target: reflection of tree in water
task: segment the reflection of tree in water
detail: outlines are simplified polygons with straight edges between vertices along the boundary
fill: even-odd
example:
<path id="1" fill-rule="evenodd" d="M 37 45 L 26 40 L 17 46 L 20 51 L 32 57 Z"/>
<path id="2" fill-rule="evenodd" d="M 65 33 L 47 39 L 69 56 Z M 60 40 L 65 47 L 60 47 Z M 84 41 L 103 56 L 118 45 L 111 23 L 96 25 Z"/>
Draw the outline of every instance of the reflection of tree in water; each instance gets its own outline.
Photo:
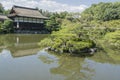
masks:
<path id="1" fill-rule="evenodd" d="M 85 67 L 81 66 L 84 64 L 84 58 L 75 57 L 61 56 L 59 60 L 59 66 L 55 68 L 53 68 L 51 69 L 51 73 L 56 74 L 60 74 L 65 76 L 67 78 L 64 80 L 78 80 L 82 79 L 83 80 L 83 79 L 87 80 L 91 78 L 92 77 L 91 73 L 92 74 L 94 70 L 91 69 L 91 67 L 90 69 L 88 65 L 83 66 Z"/>
<path id="2" fill-rule="evenodd" d="M 39 58 L 42 62 L 47 64 L 51 64 L 59 60 L 58 59 L 56 56 L 48 54 L 49 53 L 44 50 L 40 52 L 39 57 Z"/>
<path id="3" fill-rule="evenodd" d="M 54 62 L 54 60 L 47 56 L 41 55 L 39 58 L 44 62 L 42 63 L 50 64 Z"/>
<path id="4" fill-rule="evenodd" d="M 58 55 L 57 58 L 58 56 L 57 64 L 58 62 L 58 67 L 52 68 L 50 70 L 51 73 L 57 75 L 55 74 L 63 75 L 65 78 L 65 80 L 82 80 L 80 79 L 85 80 L 91 80 L 92 77 L 94 73 L 94 69 L 91 67 L 90 66 L 90 65 L 83 61 L 86 60 L 84 58 L 76 57 L 65 55 Z M 47 64 L 50 64 L 47 62 L 55 62 L 51 60 L 50 57 L 49 57 L 45 55 L 44 54 L 44 58 L 43 55 L 41 59 L 40 57 L 41 60 Z"/>
<path id="5" fill-rule="evenodd" d="M 116 64 L 120 64 L 120 60 L 115 59 L 117 58 L 115 57 L 118 55 L 114 54 L 112 55 L 116 55 L 116 56 L 114 56 L 110 57 L 106 52 L 100 51 L 101 52 L 97 52 L 94 56 L 88 58 L 90 59 L 100 63 L 105 63 Z M 114 52 L 115 52 L 115 51 L 114 50 Z M 110 53 L 109 52 L 109 54 L 110 54 Z M 119 58 L 120 58 L 120 57 L 119 56 Z"/>

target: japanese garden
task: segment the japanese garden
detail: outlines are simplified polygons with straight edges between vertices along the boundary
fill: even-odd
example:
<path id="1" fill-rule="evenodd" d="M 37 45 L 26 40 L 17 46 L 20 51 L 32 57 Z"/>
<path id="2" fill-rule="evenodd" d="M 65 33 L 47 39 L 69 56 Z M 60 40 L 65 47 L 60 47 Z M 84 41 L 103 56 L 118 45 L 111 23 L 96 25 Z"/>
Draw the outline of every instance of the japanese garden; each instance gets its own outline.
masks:
<path id="1" fill-rule="evenodd" d="M 18 6 L 14 5 L 11 10 L 6 10 L 0 2 L 0 65 L 4 64 L 0 69 L 2 70 L 1 75 L 3 71 L 4 76 L 0 75 L 0 80 L 34 80 L 90 80 L 99 80 L 97 79 L 106 80 L 116 80 L 120 79 L 119 75 L 120 71 L 120 2 L 101 2 L 97 4 L 93 4 L 82 12 L 69 12 L 65 11 L 61 12 L 50 12 L 50 11 L 37 8 L 30 8 L 22 6 Z M 8 72 L 3 70 L 8 68 L 5 66 L 9 66 Z M 4 55 L 7 55 L 6 63 L 5 60 Z M 15 74 L 17 70 L 19 73 L 20 71 L 19 75 Z M 14 70 L 12 67 L 18 66 Z M 12 73 L 10 75 L 10 68 Z M 113 69 L 117 69 L 114 72 Z M 105 74 L 104 78 L 102 74 Z M 5 78 L 5 75 L 9 77 Z M 104 73 L 104 68 L 106 72 Z M 25 76 L 21 78 L 24 74 Z M 13 74 L 15 77 L 14 79 Z"/>

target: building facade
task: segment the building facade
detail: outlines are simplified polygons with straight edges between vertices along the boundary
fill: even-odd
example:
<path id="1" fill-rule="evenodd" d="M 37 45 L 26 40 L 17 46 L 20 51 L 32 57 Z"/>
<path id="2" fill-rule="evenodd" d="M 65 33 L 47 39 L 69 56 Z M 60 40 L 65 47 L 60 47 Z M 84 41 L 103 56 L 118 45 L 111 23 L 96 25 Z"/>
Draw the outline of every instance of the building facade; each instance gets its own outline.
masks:
<path id="1" fill-rule="evenodd" d="M 37 31 L 44 30 L 44 20 L 48 19 L 46 18 L 48 17 L 43 16 L 39 11 L 38 9 L 28 8 L 27 7 L 13 6 L 11 10 L 9 15 L 7 16 L 12 20 L 13 20 L 14 28 L 15 30 L 19 30 L 23 31 L 21 30 L 33 31 Z"/>
<path id="2" fill-rule="evenodd" d="M 0 22 L 4 22 L 4 20 L 10 19 L 6 16 L 7 15 L 0 14 Z"/>

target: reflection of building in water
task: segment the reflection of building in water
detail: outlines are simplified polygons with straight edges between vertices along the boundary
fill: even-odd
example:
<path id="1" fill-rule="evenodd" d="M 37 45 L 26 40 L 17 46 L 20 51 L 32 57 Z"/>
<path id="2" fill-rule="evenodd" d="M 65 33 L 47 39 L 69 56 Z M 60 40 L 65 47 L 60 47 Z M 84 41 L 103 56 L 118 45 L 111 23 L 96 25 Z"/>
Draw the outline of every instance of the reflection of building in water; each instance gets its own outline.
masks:
<path id="1" fill-rule="evenodd" d="M 12 46 L 8 47 L 11 52 L 11 55 L 14 57 L 19 57 L 31 55 L 38 54 L 36 53 L 40 50 L 39 49 L 37 45 L 37 42 L 35 43 L 36 42 L 32 43 L 20 43 L 18 42 L 16 43 Z"/>
<path id="2" fill-rule="evenodd" d="M 32 55 L 38 54 L 37 53 L 39 50 L 39 48 L 36 49 L 31 49 L 23 50 L 19 50 L 14 53 L 10 54 L 13 55 L 11 56 L 15 58 L 16 57 L 20 57 Z"/>
<path id="3" fill-rule="evenodd" d="M 0 50 L 1 50 L 5 49 L 10 50 L 12 56 L 15 57 L 20 57 L 30 55 L 36 54 L 39 50 L 39 46 L 37 45 L 39 41 L 45 38 L 47 36 L 45 35 L 40 35 L 36 34 L 35 36 L 35 34 L 31 35 L 22 35 L 16 34 L 18 35 L 8 35 L 0 36 L 1 37 L 0 40 L 1 41 L 3 42 L 0 42 L 1 46 L 0 44 Z"/>
<path id="4" fill-rule="evenodd" d="M 19 41 L 19 37 L 16 38 L 16 42 L 18 45 Z"/>
<path id="5" fill-rule="evenodd" d="M 32 40 L 30 36 L 24 36 L 20 37 L 22 36 L 18 36 L 14 38 L 16 38 L 16 40 L 14 44 L 15 45 L 8 48 L 11 50 L 11 55 L 14 57 L 20 57 L 24 56 L 33 55 L 37 54 L 37 53 L 39 50 L 37 44 L 38 43 L 37 38 L 35 41 L 33 37 Z"/>

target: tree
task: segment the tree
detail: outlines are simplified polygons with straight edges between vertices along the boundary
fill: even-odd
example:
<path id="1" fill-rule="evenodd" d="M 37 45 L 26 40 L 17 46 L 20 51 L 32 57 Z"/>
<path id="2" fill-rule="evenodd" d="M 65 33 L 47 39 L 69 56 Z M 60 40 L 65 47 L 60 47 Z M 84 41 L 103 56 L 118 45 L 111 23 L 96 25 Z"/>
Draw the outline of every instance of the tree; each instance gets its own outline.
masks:
<path id="1" fill-rule="evenodd" d="M 47 17 L 50 17 L 52 14 L 52 12 L 50 12 L 47 10 L 44 11 L 43 9 L 39 9 L 39 12 L 43 15 Z"/>
<path id="2" fill-rule="evenodd" d="M 4 9 L 1 3 L 0 4 L 0 13 L 3 13 L 4 11 Z"/>
<path id="3" fill-rule="evenodd" d="M 8 15 L 10 12 L 9 8 L 8 10 L 5 10 L 3 14 L 6 15 Z"/>
<path id="4" fill-rule="evenodd" d="M 93 4 L 90 8 L 86 9 L 82 14 L 82 19 L 87 21 L 96 20 L 107 21 L 111 20 L 115 20 L 120 19 L 120 2 L 112 3 L 104 3 L 102 2 L 98 4 Z"/>
<path id="5" fill-rule="evenodd" d="M 1 25 L 0 30 L 2 33 L 8 33 L 13 32 L 13 22 L 10 20 L 5 20 L 3 24 Z"/>
<path id="6" fill-rule="evenodd" d="M 0 14 L 8 15 L 10 11 L 9 9 L 7 10 L 6 11 L 1 3 L 0 4 Z"/>
<path id="7" fill-rule="evenodd" d="M 54 31 L 58 31 L 60 28 L 59 24 L 57 22 L 54 18 L 50 18 L 50 20 L 46 20 L 45 24 L 46 22 L 46 29 L 50 32 Z"/>

